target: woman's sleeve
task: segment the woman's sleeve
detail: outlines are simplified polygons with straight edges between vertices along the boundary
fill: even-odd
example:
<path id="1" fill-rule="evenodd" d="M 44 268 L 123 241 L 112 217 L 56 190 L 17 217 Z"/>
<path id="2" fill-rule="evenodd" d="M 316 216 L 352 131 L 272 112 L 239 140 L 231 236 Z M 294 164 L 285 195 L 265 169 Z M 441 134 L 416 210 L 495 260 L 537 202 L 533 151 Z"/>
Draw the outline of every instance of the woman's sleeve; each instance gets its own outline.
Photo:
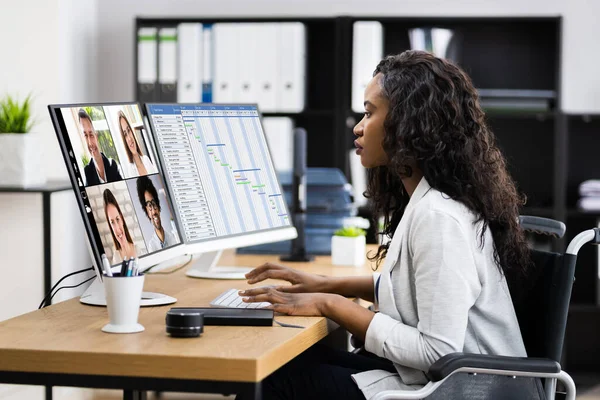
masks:
<path id="1" fill-rule="evenodd" d="M 458 222 L 453 216 L 439 211 L 428 210 L 421 215 L 416 216 L 407 233 L 409 237 L 409 249 L 405 249 L 412 257 L 418 318 L 417 327 L 410 326 L 381 313 L 376 314 L 369 326 L 366 335 L 365 348 L 369 351 L 403 365 L 425 371 L 438 359 L 446 354 L 463 351 L 469 312 L 479 295 L 481 288 L 473 256 L 474 247 Z M 392 285 L 399 285 L 394 279 L 392 274 Z"/>

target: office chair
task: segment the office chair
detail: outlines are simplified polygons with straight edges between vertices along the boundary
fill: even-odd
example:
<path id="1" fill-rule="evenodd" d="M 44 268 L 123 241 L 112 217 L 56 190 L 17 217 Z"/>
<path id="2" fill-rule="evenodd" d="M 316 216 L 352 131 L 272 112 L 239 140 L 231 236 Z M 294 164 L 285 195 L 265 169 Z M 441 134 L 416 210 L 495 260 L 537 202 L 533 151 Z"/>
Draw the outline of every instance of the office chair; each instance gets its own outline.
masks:
<path id="1" fill-rule="evenodd" d="M 555 399 L 557 379 L 566 387 L 566 400 L 575 400 L 576 387 L 572 379 L 559 365 L 562 350 L 577 255 L 580 248 L 588 242 L 600 244 L 600 229 L 594 228 L 580 233 L 571 241 L 564 254 L 532 250 L 532 259 L 535 267 L 528 280 L 528 289 L 519 298 L 513 293 L 513 301 L 527 353 L 527 358 L 473 354 L 454 353 L 446 355 L 433 364 L 427 373 L 430 382 L 421 389 L 414 391 L 384 391 L 373 396 L 371 400 L 412 399 L 425 399 L 429 400 L 448 399 Z M 520 216 L 520 224 L 527 231 L 561 238 L 567 229 L 562 222 L 544 218 Z M 540 378 L 546 379 L 543 386 Z"/>

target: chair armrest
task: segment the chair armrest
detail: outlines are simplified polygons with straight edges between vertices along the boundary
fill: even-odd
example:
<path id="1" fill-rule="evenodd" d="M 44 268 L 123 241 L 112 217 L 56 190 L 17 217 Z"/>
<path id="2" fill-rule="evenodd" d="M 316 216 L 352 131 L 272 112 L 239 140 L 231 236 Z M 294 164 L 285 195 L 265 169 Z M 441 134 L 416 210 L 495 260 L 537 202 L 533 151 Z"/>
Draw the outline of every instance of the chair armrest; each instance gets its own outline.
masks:
<path id="1" fill-rule="evenodd" d="M 558 373 L 562 370 L 559 363 L 553 360 L 540 358 L 528 358 L 460 353 L 452 353 L 442 357 L 431 366 L 427 374 L 430 380 L 436 382 L 445 378 L 455 371 L 460 368 L 471 368 L 495 370 L 501 370 L 537 373 Z"/>
<path id="2" fill-rule="evenodd" d="M 559 238 L 562 238 L 566 231 L 566 227 L 564 223 L 559 221 L 547 218 L 531 216 L 519 216 L 519 223 L 523 230 L 545 235 L 552 236 Z"/>

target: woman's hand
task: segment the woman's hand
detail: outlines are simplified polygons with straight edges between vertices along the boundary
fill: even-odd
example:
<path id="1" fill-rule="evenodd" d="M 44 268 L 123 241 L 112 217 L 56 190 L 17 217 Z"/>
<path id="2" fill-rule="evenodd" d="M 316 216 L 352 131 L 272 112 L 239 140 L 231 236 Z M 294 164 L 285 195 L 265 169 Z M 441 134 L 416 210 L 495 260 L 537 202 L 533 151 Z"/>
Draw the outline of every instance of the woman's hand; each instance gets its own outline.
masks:
<path id="1" fill-rule="evenodd" d="M 269 308 L 277 312 L 290 315 L 303 316 L 325 316 L 326 302 L 335 295 L 323 293 L 286 293 L 277 288 L 271 287 L 262 287 L 238 292 L 243 297 L 243 301 L 247 303 L 260 302 L 268 302 L 272 304 Z"/>
<path id="2" fill-rule="evenodd" d="M 298 316 L 323 316 L 331 319 L 364 341 L 367 330 L 375 314 L 371 311 L 337 294 L 323 293 L 287 293 L 272 287 L 262 287 L 238 292 L 243 297 L 243 301 L 247 303 L 258 302 L 267 302 L 271 303 L 270 309 L 280 313 Z"/>
<path id="3" fill-rule="evenodd" d="M 278 279 L 290 282 L 292 286 L 278 286 L 277 289 L 280 292 L 295 293 L 304 293 L 327 292 L 327 286 L 328 278 L 324 276 L 298 271 L 281 265 L 270 263 L 266 263 L 245 274 L 249 284 L 255 284 L 268 279 Z"/>

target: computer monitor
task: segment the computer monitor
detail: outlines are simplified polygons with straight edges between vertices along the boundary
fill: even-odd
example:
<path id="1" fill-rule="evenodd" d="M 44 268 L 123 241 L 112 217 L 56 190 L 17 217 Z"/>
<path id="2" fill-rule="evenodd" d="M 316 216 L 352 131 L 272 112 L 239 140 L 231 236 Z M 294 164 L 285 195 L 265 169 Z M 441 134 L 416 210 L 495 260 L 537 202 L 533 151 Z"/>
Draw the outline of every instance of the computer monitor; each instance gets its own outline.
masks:
<path id="1" fill-rule="evenodd" d="M 244 272 L 237 268 L 214 267 L 222 249 L 239 247 L 291 239 L 297 236 L 296 230 L 293 226 L 271 156 L 261 122 L 261 117 L 256 105 L 210 104 L 146 104 L 147 115 L 154 134 L 159 159 L 165 171 L 166 186 L 173 200 L 179 227 L 188 252 L 203 254 L 187 272 L 188 276 L 206 278 L 221 278 L 244 279 Z"/>
<path id="2" fill-rule="evenodd" d="M 138 103 L 106 104 L 49 105 L 49 109 L 85 226 L 97 276 L 96 280 L 80 298 L 84 304 L 105 305 L 102 283 L 102 255 L 106 255 L 114 271 L 118 270 L 122 259 L 137 255 L 142 271 L 167 265 L 187 255 L 202 253 L 187 272 L 189 276 L 211 278 L 243 279 L 246 271 L 240 268 L 228 269 L 215 266 L 222 249 L 291 239 L 296 237 L 273 165 L 256 106 L 240 105 L 200 105 L 154 104 L 146 106 L 153 131 L 147 130 Z M 142 305 L 167 304 L 176 300 L 160 294 L 143 292 Z"/>
<path id="3" fill-rule="evenodd" d="M 154 150 L 152 140 L 145 126 L 141 108 L 135 103 L 104 104 L 50 105 L 49 110 L 87 232 L 89 248 L 93 260 L 97 278 L 81 297 L 81 302 L 97 305 L 105 304 L 102 282 L 102 255 L 106 256 L 114 272 L 120 271 L 121 262 L 137 256 L 142 270 L 181 254 L 184 246 L 176 223 L 171 200 L 165 186 L 164 178 Z M 176 299 L 161 294 L 144 292 L 141 305 L 153 305 L 174 303 Z"/>

